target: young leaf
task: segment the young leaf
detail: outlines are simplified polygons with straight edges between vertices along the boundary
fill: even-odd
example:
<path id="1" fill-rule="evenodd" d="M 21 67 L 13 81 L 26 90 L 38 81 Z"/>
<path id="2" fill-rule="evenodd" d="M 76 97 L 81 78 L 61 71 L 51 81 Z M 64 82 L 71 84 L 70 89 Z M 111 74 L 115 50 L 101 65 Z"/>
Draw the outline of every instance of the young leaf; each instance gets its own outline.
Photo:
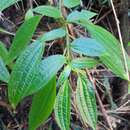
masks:
<path id="1" fill-rule="evenodd" d="M 54 109 L 55 115 L 56 120 L 61 130 L 70 130 L 70 89 L 69 82 L 67 79 L 61 87 L 56 98 L 55 107 Z"/>
<path id="2" fill-rule="evenodd" d="M 8 56 L 8 51 L 5 46 L 4 43 L 3 44 L 0 40 L 0 56 L 4 61 L 6 63 Z"/>
<path id="3" fill-rule="evenodd" d="M 64 0 L 63 3 L 64 1 L 64 6 L 66 6 L 66 7 L 70 8 L 80 5 L 80 0 Z"/>
<path id="4" fill-rule="evenodd" d="M 61 73 L 58 79 L 57 86 L 58 86 L 62 85 L 65 81 L 65 79 L 66 81 L 69 76 L 71 71 L 71 66 L 69 64 L 68 67 L 67 65 Z"/>
<path id="5" fill-rule="evenodd" d="M 89 20 L 98 14 L 95 13 L 87 10 L 82 10 L 81 12 L 78 11 L 74 11 L 68 15 L 67 20 L 67 22 L 72 22 L 73 23 L 83 21 Z"/>
<path id="6" fill-rule="evenodd" d="M 95 95 L 92 84 L 91 83 L 87 78 L 85 75 L 79 75 L 77 83 L 76 97 L 76 101 L 79 112 L 85 124 L 86 122 L 89 126 L 93 128 L 93 130 L 96 130 L 97 120 L 97 111 L 96 102 Z"/>
<path id="7" fill-rule="evenodd" d="M 0 0 L 0 12 L 1 12 L 5 9 L 19 1 L 21 0 Z"/>
<path id="8" fill-rule="evenodd" d="M 0 80 L 5 82 L 8 83 L 10 76 L 10 75 L 1 57 L 0 58 Z"/>
<path id="9" fill-rule="evenodd" d="M 44 123 L 51 113 L 53 108 L 56 96 L 56 78 L 51 79 L 46 85 L 45 85 L 43 89 L 42 89 L 34 95 L 31 108 L 29 115 L 29 130 L 36 130 L 37 127 L 43 123 Z"/>
<path id="10" fill-rule="evenodd" d="M 72 60 L 71 64 L 72 68 L 82 69 L 86 68 L 91 69 L 95 67 L 99 62 L 95 59 L 89 58 L 78 58 L 73 60 Z"/>
<path id="11" fill-rule="evenodd" d="M 9 56 L 8 63 L 12 62 L 26 47 L 27 45 L 30 41 L 37 26 L 39 22 L 41 17 L 39 16 L 35 16 L 31 18 L 23 23 L 16 33 L 16 34 L 10 49 L 9 52 Z"/>
<path id="12" fill-rule="evenodd" d="M 94 39 L 82 37 L 83 38 L 79 38 L 73 41 L 71 45 L 72 52 L 73 51 L 77 53 L 83 54 L 89 56 L 98 56 L 102 55 L 105 51 L 104 47 L 99 43 L 95 40 Z"/>
<path id="13" fill-rule="evenodd" d="M 38 41 L 36 41 L 30 45 L 25 49 L 17 60 L 12 71 L 10 81 L 9 79 L 8 92 L 10 103 L 11 103 L 13 107 L 17 107 L 16 106 L 19 102 L 20 101 L 25 97 L 31 94 L 32 94 L 32 92 L 36 91 L 36 85 L 35 87 L 36 82 L 34 85 L 32 81 L 36 78 L 35 75 L 36 71 L 37 73 L 37 67 L 40 63 L 43 52 L 43 46 L 41 42 L 37 40 Z"/>
<path id="14" fill-rule="evenodd" d="M 45 16 L 51 17 L 57 19 L 62 17 L 62 15 L 58 8 L 51 6 L 39 6 L 35 8 L 34 7 L 33 11 L 42 15 Z"/>
<path id="15" fill-rule="evenodd" d="M 64 37 L 66 34 L 66 33 L 65 29 L 61 28 L 57 29 L 55 29 L 51 31 L 44 34 L 43 35 L 42 37 L 41 35 L 41 39 L 44 41 L 49 41 L 53 40 Z"/>

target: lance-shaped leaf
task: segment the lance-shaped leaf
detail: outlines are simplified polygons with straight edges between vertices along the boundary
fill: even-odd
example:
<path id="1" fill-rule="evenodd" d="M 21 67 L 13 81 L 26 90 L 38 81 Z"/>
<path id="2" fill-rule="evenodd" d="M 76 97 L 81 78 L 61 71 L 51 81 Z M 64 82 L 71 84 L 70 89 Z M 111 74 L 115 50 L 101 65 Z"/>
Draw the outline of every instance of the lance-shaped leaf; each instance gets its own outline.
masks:
<path id="1" fill-rule="evenodd" d="M 86 27 L 90 34 L 91 34 L 92 38 L 97 39 L 95 40 L 99 42 L 97 43 L 101 43 L 99 44 L 104 47 L 106 51 L 103 57 L 103 54 L 101 57 L 102 64 L 103 63 L 110 69 L 111 69 L 112 72 L 118 76 L 126 80 L 128 80 L 128 79 L 124 66 L 122 52 L 120 44 L 118 40 L 109 32 L 103 28 L 99 26 L 93 24 L 88 21 L 79 21 L 75 23 L 79 24 L 85 27 Z M 112 59 L 108 61 L 108 57 Z M 104 57 L 107 56 L 106 58 Z M 114 67 L 117 66 L 116 68 Z M 120 74 L 118 73 L 121 72 Z"/>
<path id="2" fill-rule="evenodd" d="M 20 53 L 25 49 L 27 45 L 30 41 L 37 26 L 39 22 L 41 17 L 39 16 L 35 16 L 31 18 L 23 23 L 16 33 L 15 38 L 14 37 L 13 42 L 10 48 L 9 52 L 9 56 L 8 63 L 12 62 L 17 56 L 19 56 Z"/>
<path id="3" fill-rule="evenodd" d="M 27 77 L 26 77 L 23 75 L 25 79 L 24 80 L 29 82 L 26 82 L 26 85 L 22 79 L 21 79 L 23 82 L 22 81 L 23 87 L 26 88 L 22 90 L 25 92 L 21 92 L 21 90 L 22 88 L 17 90 L 20 94 L 17 93 L 11 100 L 15 101 L 17 103 L 13 104 L 16 106 L 18 102 L 19 102 L 21 98 L 32 94 L 38 91 L 43 88 L 44 88 L 45 85 L 54 77 L 64 64 L 66 61 L 64 56 L 60 55 L 54 55 L 52 56 L 51 56 L 43 60 L 39 63 L 39 62 L 34 66 L 34 70 L 32 67 L 32 71 L 30 70 L 26 67 L 27 70 L 29 70 L 30 74 L 27 74 Z M 14 84 L 16 84 L 18 89 L 17 80 L 14 79 L 15 80 Z M 10 86 L 10 91 L 13 96 L 13 92 Z M 16 90 L 17 89 L 13 88 L 16 93 L 15 89 Z M 32 50 L 30 52 L 32 55 Z M 22 84 L 18 83 L 20 84 L 19 86 Z M 30 63 L 31 65 L 31 60 Z M 22 73 L 21 71 L 20 73 Z M 12 81 L 13 82 L 13 78 Z"/>
<path id="4" fill-rule="evenodd" d="M 64 64 L 66 61 L 64 56 L 60 55 L 54 55 L 52 56 L 51 56 L 41 61 L 42 62 L 38 65 L 37 66 L 35 69 L 36 70 L 33 77 L 35 77 L 31 80 L 31 84 L 30 86 L 32 85 L 31 89 L 32 88 L 34 88 L 29 90 L 30 94 L 32 94 L 38 91 L 43 88 L 44 88 L 45 85 L 54 77 Z"/>
<path id="5" fill-rule="evenodd" d="M 36 128 L 46 121 L 49 116 L 51 113 L 53 109 L 54 104 L 56 96 L 56 78 L 51 79 L 48 83 L 48 84 L 45 85 L 43 89 L 42 89 L 34 95 L 31 108 L 29 115 L 29 130 L 36 130 Z"/>
<path id="6" fill-rule="evenodd" d="M 54 109 L 55 115 L 56 120 L 61 130 L 70 130 L 70 89 L 69 82 L 67 79 L 61 87 L 56 98 L 55 107 Z"/>
<path id="7" fill-rule="evenodd" d="M 71 43 L 71 47 L 72 51 L 73 51 L 77 53 L 82 54 L 89 56 L 98 56 L 102 55 L 105 51 L 104 47 L 94 39 L 82 37 L 83 38 L 79 38 L 75 40 Z"/>
<path id="8" fill-rule="evenodd" d="M 5 46 L 4 43 L 3 44 L 0 40 L 0 56 L 3 60 L 6 64 L 6 62 L 8 57 L 8 51 Z"/>
<path id="9" fill-rule="evenodd" d="M 117 55 L 121 56 L 121 47 L 119 41 L 109 32 L 103 28 L 97 25 L 95 25 L 89 22 L 86 22 L 89 24 L 85 25 L 93 38 L 97 40 L 106 50 L 108 52 L 111 54 L 113 54 L 117 53 Z"/>
<path id="10" fill-rule="evenodd" d="M 79 112 L 85 124 L 86 122 L 89 126 L 93 128 L 93 130 L 96 130 L 97 120 L 97 111 L 96 102 L 95 95 L 92 84 L 91 83 L 87 78 L 85 75 L 79 75 L 77 83 L 76 97 L 76 101 Z"/>
<path id="11" fill-rule="evenodd" d="M 8 91 L 10 103 L 11 103 L 13 107 L 17 107 L 16 106 L 19 102 L 20 101 L 25 97 L 31 94 L 32 94 L 32 92 L 36 91 L 36 82 L 34 85 L 32 81 L 36 78 L 35 75 L 36 71 L 37 73 L 37 67 L 40 63 L 43 52 L 43 47 L 42 43 L 38 40 L 36 41 L 30 45 L 25 49 L 17 60 L 14 66 L 12 71 L 10 81 L 9 79 Z"/>
<path id="12" fill-rule="evenodd" d="M 44 34 L 43 35 L 42 37 L 41 35 L 41 39 L 44 41 L 49 41 L 53 40 L 64 37 L 66 34 L 66 33 L 65 29 L 61 28 L 52 30 L 51 31 Z"/>
<path id="13" fill-rule="evenodd" d="M 65 62 L 65 57 L 61 55 L 52 55 L 54 56 L 49 56 L 49 57 L 43 60 L 42 61 L 38 67 L 37 72 L 35 76 L 35 78 L 32 82 L 33 85 L 34 83 L 34 89 L 40 89 L 46 85 L 57 73 L 59 71 L 66 61 Z"/>
<path id="14" fill-rule="evenodd" d="M 12 5 L 21 0 L 0 0 L 0 12 Z"/>
<path id="15" fill-rule="evenodd" d="M 112 70 L 112 72 L 124 79 L 128 79 L 127 75 L 124 68 L 123 58 L 122 53 L 121 47 L 119 41 L 109 32 L 101 27 L 98 26 L 90 23 L 89 23 L 85 25 L 93 38 L 95 39 L 106 49 L 107 55 L 101 57 L 101 61 L 110 69 Z M 105 57 L 106 56 L 108 57 Z"/>
<path id="16" fill-rule="evenodd" d="M 80 5 L 80 0 L 63 0 L 64 4 L 64 6 L 68 7 L 69 8 L 70 8 Z"/>
<path id="17" fill-rule="evenodd" d="M 35 8 L 34 7 L 33 11 L 42 15 L 45 16 L 51 17 L 57 19 L 62 17 L 62 15 L 59 9 L 55 7 L 51 6 L 39 6 Z"/>
<path id="18" fill-rule="evenodd" d="M 86 69 L 84 68 L 92 69 L 93 68 L 99 63 L 96 59 L 88 58 L 82 57 L 84 58 L 79 58 L 72 60 L 71 64 L 72 68 L 81 69 Z"/>
<path id="19" fill-rule="evenodd" d="M 32 83 L 33 87 L 34 88 L 30 90 L 30 93 L 32 93 L 36 92 L 41 89 L 54 77 L 64 64 L 66 61 L 64 56 L 60 55 L 54 55 L 52 56 L 51 56 L 41 61 L 42 62 L 38 65 L 36 70 L 37 70 L 34 77 L 36 77 L 31 81 Z"/>
<path id="20" fill-rule="evenodd" d="M 0 80 L 4 82 L 8 83 L 10 76 L 10 75 L 1 57 L 0 58 Z"/>
<path id="21" fill-rule="evenodd" d="M 58 79 L 57 86 L 60 86 L 61 85 L 66 81 L 70 74 L 71 70 L 71 66 L 69 64 L 68 67 L 67 65 L 61 73 Z"/>
<path id="22" fill-rule="evenodd" d="M 69 22 L 75 23 L 76 22 L 84 21 L 89 20 L 95 16 L 96 16 L 96 13 L 86 10 L 82 10 L 81 12 L 77 11 L 74 11 L 68 15 L 67 20 Z"/>

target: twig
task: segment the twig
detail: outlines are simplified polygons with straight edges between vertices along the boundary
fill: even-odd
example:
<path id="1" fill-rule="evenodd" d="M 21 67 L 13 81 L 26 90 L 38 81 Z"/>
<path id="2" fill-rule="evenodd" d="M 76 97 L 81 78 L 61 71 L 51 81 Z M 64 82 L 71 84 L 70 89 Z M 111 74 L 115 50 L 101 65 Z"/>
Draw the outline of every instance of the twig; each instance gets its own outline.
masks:
<path id="1" fill-rule="evenodd" d="M 96 81 L 93 79 L 88 70 L 87 69 L 87 73 L 94 87 L 95 92 L 99 105 L 104 117 L 106 120 L 110 129 L 111 130 L 113 130 L 111 123 L 109 119 L 109 116 L 108 116 L 106 111 L 101 100 L 96 88 L 96 84 L 95 86 Z"/>
<path id="2" fill-rule="evenodd" d="M 112 11 L 112 9 L 108 11 L 102 16 L 97 20 L 94 21 L 95 24 L 99 23 L 99 22 L 109 15 Z M 114 7 L 116 8 L 120 6 L 120 4 L 118 4 Z"/>
<path id="3" fill-rule="evenodd" d="M 5 108 L 9 110 L 10 112 L 12 109 L 12 107 L 10 105 L 3 101 L 0 101 L 0 106 Z"/>
<path id="4" fill-rule="evenodd" d="M 99 122 L 98 121 L 99 125 L 103 126 L 106 130 L 108 130 L 110 129 L 106 127 L 105 124 L 101 123 L 103 122 Z"/>
<path id="5" fill-rule="evenodd" d="M 55 4 L 54 0 L 47 0 L 49 1 L 51 5 L 55 5 Z"/>
<path id="6" fill-rule="evenodd" d="M 29 8 L 31 8 L 32 10 L 33 6 L 33 0 L 29 0 L 29 6 L 28 4 Z"/>
<path id="7" fill-rule="evenodd" d="M 115 18 L 118 31 L 118 33 L 121 45 L 122 53 L 123 53 L 124 63 L 127 75 L 128 81 L 130 79 L 129 76 L 129 72 L 128 68 L 127 61 L 125 53 L 125 51 L 124 47 L 121 33 L 120 24 L 117 16 L 113 2 L 113 0 L 110 0 L 110 1 L 114 15 Z"/>

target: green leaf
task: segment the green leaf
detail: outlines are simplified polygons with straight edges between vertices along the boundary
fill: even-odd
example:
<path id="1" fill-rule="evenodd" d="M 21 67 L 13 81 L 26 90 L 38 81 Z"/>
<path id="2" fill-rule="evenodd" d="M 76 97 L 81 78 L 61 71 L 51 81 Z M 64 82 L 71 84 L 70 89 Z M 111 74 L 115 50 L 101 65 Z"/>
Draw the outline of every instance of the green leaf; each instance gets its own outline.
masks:
<path id="1" fill-rule="evenodd" d="M 85 25 L 93 38 L 97 40 L 105 49 L 107 54 L 104 55 L 106 56 L 101 56 L 101 60 L 110 70 L 111 68 L 111 71 L 120 77 L 124 79 L 128 79 L 127 75 L 124 68 L 124 64 L 122 59 L 123 59 L 121 47 L 119 41 L 109 32 L 101 27 L 98 26 L 93 24 L 87 23 L 89 24 Z"/>
<path id="2" fill-rule="evenodd" d="M 76 22 L 84 21 L 89 20 L 98 14 L 95 13 L 87 10 L 82 10 L 81 12 L 77 11 L 74 11 L 68 15 L 67 20 L 69 22 L 75 23 Z"/>
<path id="3" fill-rule="evenodd" d="M 67 65 L 61 73 L 58 79 L 57 86 L 58 86 L 62 85 L 65 81 L 65 79 L 66 81 L 69 76 L 71 71 L 71 66 L 69 65 Z"/>
<path id="4" fill-rule="evenodd" d="M 37 72 L 37 67 L 40 63 L 43 52 L 43 46 L 41 42 L 37 40 L 38 41 L 36 41 L 30 45 L 25 49 L 17 60 L 12 71 L 10 80 L 9 81 L 8 90 L 9 100 L 13 107 L 15 108 L 18 103 L 25 97 L 32 94 L 33 93 L 40 88 L 36 88 L 36 82 L 34 85 L 33 80 L 38 77 L 35 77 L 35 73 Z"/>
<path id="5" fill-rule="evenodd" d="M 0 80 L 5 82 L 8 83 L 10 76 L 10 75 L 1 57 L 0 58 Z"/>
<path id="6" fill-rule="evenodd" d="M 35 89 L 40 89 L 46 85 L 57 73 L 61 68 L 66 61 L 65 62 L 65 57 L 61 55 L 52 55 L 54 56 L 49 56 L 49 57 L 43 60 L 42 61 L 38 67 L 38 70 L 35 76 L 35 78 L 32 82 L 34 83 L 31 83 L 36 85 L 33 85 L 37 88 Z"/>
<path id="7" fill-rule="evenodd" d="M 29 130 L 36 130 L 36 128 L 46 121 L 49 116 L 51 113 L 53 109 L 54 104 L 56 96 L 56 78 L 51 79 L 48 83 L 48 84 L 45 85 L 43 89 L 42 89 L 34 95 L 31 108 L 29 115 Z"/>
<path id="8" fill-rule="evenodd" d="M 4 43 L 3 44 L 0 40 L 0 56 L 4 61 L 6 63 L 8 56 L 8 51 L 5 46 Z"/>
<path id="9" fill-rule="evenodd" d="M 42 44 L 37 41 L 34 43 L 26 49 L 18 59 L 13 70 L 9 84 L 9 97 L 13 107 L 15 107 L 21 99 L 36 92 L 45 86 L 54 75 L 56 75 L 57 71 L 62 67 L 65 62 L 65 57 L 61 55 L 59 55 L 51 56 L 47 58 L 40 63 L 39 63 L 41 59 L 42 53 Z"/>
<path id="10" fill-rule="evenodd" d="M 118 59 L 119 59 L 118 55 L 115 55 L 111 56 L 111 55 L 107 53 L 105 54 L 104 55 L 100 57 L 100 59 L 111 71 L 112 69 L 112 72 L 116 74 L 118 76 L 122 78 L 127 79 L 127 78 L 123 64 L 120 59 L 119 61 Z M 117 59 L 116 61 L 114 60 Z"/>
<path id="11" fill-rule="evenodd" d="M 42 15 L 45 16 L 51 17 L 57 19 L 62 17 L 62 15 L 58 8 L 51 6 L 39 6 L 35 8 L 34 7 L 33 11 Z"/>
<path id="12" fill-rule="evenodd" d="M 0 12 L 1 12 L 5 9 L 19 1 L 21 0 L 0 0 Z"/>
<path id="13" fill-rule="evenodd" d="M 130 80 L 128 83 L 128 94 L 130 94 Z"/>
<path id="14" fill-rule="evenodd" d="M 71 106 L 70 101 L 70 89 L 69 82 L 67 79 L 61 87 L 56 98 L 55 107 L 54 109 L 55 115 L 56 120 L 61 130 L 70 130 L 70 104 Z"/>
<path id="15" fill-rule="evenodd" d="M 120 56 L 121 54 L 121 47 L 119 41 L 109 32 L 103 28 L 97 25 L 91 24 L 93 23 L 87 23 L 89 24 L 85 25 L 93 38 L 97 40 L 107 51 L 108 52 L 111 54 L 113 54 L 118 53 L 116 54 Z"/>
<path id="16" fill-rule="evenodd" d="M 96 130 L 97 120 L 97 111 L 96 102 L 95 95 L 92 84 L 87 78 L 85 75 L 81 75 L 81 73 L 78 77 L 77 85 L 76 96 L 76 101 L 79 112 L 84 122 L 85 123 L 86 123 L 91 127 L 94 129 L 92 130 Z"/>
<path id="17" fill-rule="evenodd" d="M 44 34 L 43 35 L 42 37 L 41 35 L 41 39 L 44 41 L 49 41 L 53 40 L 64 37 L 66 34 L 66 33 L 65 29 L 61 28 L 52 30 L 51 31 Z"/>
<path id="18" fill-rule="evenodd" d="M 94 39 L 82 37 L 83 38 L 79 38 L 75 40 L 71 43 L 71 47 L 72 51 L 73 51 L 77 53 L 82 54 L 89 56 L 98 56 L 102 55 L 105 51 L 104 47 Z"/>
<path id="19" fill-rule="evenodd" d="M 30 41 L 37 26 L 41 18 L 40 16 L 35 16 L 31 18 L 23 23 L 16 33 L 15 38 L 14 37 L 13 42 L 9 51 L 9 56 L 8 63 L 12 62 L 17 56 L 19 56 L 20 53 L 25 49 L 27 45 Z"/>
<path id="20" fill-rule="evenodd" d="M 64 0 L 63 3 L 64 1 L 64 6 L 66 6 L 66 7 L 70 8 L 80 5 L 80 0 Z"/>
<path id="21" fill-rule="evenodd" d="M 104 55 L 101 56 L 101 59 L 102 63 L 103 63 L 115 74 L 121 78 L 126 79 L 124 80 L 128 80 L 128 79 L 124 66 L 122 51 L 121 46 L 118 40 L 109 32 L 103 28 L 99 26 L 93 24 L 88 21 L 79 21 L 81 22 L 76 22 L 76 23 L 81 25 L 87 28 L 87 29 L 91 35 L 92 38 L 96 39 L 97 42 L 101 44 L 100 45 L 104 47 L 106 51 Z M 106 59 L 105 57 L 106 55 Z M 111 59 L 113 60 L 110 60 Z"/>
<path id="22" fill-rule="evenodd" d="M 81 69 L 85 69 L 86 68 L 91 69 L 95 67 L 99 62 L 95 59 L 89 58 L 79 58 L 72 60 L 72 64 L 71 62 L 72 68 Z"/>
<path id="23" fill-rule="evenodd" d="M 128 42 L 128 46 L 130 46 L 130 42 Z"/>
<path id="24" fill-rule="evenodd" d="M 126 57 L 128 69 L 130 72 L 130 56 L 126 53 L 128 52 L 124 52 L 127 54 L 125 55 Z"/>

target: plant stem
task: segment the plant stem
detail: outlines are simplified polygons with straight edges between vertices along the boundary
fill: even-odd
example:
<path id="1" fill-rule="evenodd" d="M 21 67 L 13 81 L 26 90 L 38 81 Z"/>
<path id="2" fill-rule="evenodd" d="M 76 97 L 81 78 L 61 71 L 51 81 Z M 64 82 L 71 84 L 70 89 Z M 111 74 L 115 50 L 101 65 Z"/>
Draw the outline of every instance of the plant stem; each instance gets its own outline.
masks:
<path id="1" fill-rule="evenodd" d="M 68 28 L 66 25 L 66 34 L 67 32 L 66 37 L 66 43 L 67 53 L 67 57 L 70 62 L 71 57 L 70 46 L 70 41 Z"/>
<path id="2" fill-rule="evenodd" d="M 33 7 L 33 0 L 29 0 L 28 7 L 28 8 L 32 9 Z"/>
<path id="3" fill-rule="evenodd" d="M 62 2 L 64 1 L 60 0 L 59 1 L 59 9 L 62 13 Z"/>

